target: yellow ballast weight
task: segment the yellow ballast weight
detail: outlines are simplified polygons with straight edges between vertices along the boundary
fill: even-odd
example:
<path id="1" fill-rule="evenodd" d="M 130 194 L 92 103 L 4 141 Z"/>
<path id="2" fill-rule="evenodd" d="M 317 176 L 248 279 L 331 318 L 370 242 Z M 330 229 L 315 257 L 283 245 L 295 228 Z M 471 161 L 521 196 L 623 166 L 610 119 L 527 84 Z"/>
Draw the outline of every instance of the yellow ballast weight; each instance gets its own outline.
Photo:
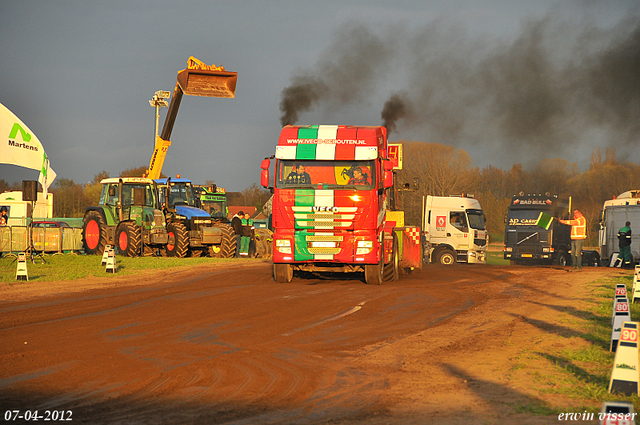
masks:
<path id="1" fill-rule="evenodd" d="M 207 65 L 198 59 L 192 56 L 191 55 L 187 62 L 187 68 L 190 69 L 208 70 L 215 71 L 223 71 L 225 70 L 223 66 L 222 65 L 218 66 L 214 64 L 210 65 L 212 66 Z"/>

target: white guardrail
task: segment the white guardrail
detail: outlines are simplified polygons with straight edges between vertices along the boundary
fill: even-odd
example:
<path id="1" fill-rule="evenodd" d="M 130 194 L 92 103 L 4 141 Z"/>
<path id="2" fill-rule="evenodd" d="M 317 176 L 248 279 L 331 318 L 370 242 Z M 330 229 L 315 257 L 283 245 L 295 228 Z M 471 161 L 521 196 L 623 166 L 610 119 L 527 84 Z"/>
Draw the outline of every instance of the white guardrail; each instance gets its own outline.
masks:
<path id="1" fill-rule="evenodd" d="M 66 227 L 32 227 L 32 238 L 35 251 L 50 254 L 77 253 L 82 251 L 82 228 Z M 24 252 L 30 247 L 29 226 L 2 226 L 0 229 L 0 253 L 4 254 Z"/>

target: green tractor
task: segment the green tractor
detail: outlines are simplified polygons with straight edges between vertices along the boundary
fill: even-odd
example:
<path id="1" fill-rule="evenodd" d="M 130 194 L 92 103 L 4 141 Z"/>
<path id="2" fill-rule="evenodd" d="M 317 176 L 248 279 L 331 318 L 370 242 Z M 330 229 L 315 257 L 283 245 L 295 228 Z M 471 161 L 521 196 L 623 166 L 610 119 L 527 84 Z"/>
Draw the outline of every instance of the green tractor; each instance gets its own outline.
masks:
<path id="1" fill-rule="evenodd" d="M 106 245 L 115 245 L 119 253 L 131 257 L 156 252 L 161 249 L 166 249 L 169 241 L 165 216 L 159 202 L 157 194 L 157 188 L 153 180 L 147 178 L 127 177 L 125 178 L 108 178 L 101 181 L 102 190 L 98 206 L 91 206 L 86 209 L 83 221 L 83 246 L 86 254 L 95 254 L 100 255 L 104 252 Z"/>
<path id="2" fill-rule="evenodd" d="M 228 211 L 226 191 L 224 188 L 218 187 L 216 185 L 210 186 L 194 185 L 196 196 L 200 202 L 200 208 L 206 211 L 216 222 L 229 223 L 228 217 Z"/>

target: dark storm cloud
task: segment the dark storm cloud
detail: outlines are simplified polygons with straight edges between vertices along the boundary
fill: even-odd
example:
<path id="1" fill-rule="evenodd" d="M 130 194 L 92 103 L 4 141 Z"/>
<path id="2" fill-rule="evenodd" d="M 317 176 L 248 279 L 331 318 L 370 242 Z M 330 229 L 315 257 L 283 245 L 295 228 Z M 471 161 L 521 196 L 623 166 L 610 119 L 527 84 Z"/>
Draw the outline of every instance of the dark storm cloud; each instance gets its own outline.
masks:
<path id="1" fill-rule="evenodd" d="M 581 143 L 591 130 L 607 136 L 600 145 L 630 145 L 638 142 L 640 130 L 640 18 L 632 15 L 608 30 L 589 23 L 568 24 L 551 14 L 541 19 L 523 23 L 519 35 L 509 40 L 488 37 L 471 39 L 462 28 L 441 29 L 433 24 L 412 33 L 406 31 L 403 36 L 376 36 L 373 29 L 361 26 L 341 31 L 314 67 L 293 78 L 293 84 L 282 91 L 283 123 L 295 123 L 298 113 L 315 109 L 344 108 L 367 97 L 371 101 L 385 92 L 393 92 L 380 106 L 382 122 L 391 131 L 420 133 L 422 140 L 466 146 L 481 142 L 498 148 L 515 146 L 533 148 L 543 157 L 547 151 Z M 322 91 L 315 84 L 311 102 L 297 104 L 289 101 L 293 88 L 302 89 L 308 80 L 322 83 Z M 392 64 L 403 69 L 406 79 L 405 87 L 391 89 L 384 71 Z"/>
<path id="2" fill-rule="evenodd" d="M 377 82 L 390 62 L 393 51 L 389 44 L 390 40 L 384 40 L 379 36 L 371 33 L 365 25 L 347 24 L 338 31 L 331 46 L 324 52 L 314 68 L 297 72 L 292 78 L 292 84 L 283 90 L 280 106 L 282 125 L 295 124 L 301 112 L 310 110 L 319 103 L 337 108 L 356 103 L 366 97 L 371 86 Z"/>

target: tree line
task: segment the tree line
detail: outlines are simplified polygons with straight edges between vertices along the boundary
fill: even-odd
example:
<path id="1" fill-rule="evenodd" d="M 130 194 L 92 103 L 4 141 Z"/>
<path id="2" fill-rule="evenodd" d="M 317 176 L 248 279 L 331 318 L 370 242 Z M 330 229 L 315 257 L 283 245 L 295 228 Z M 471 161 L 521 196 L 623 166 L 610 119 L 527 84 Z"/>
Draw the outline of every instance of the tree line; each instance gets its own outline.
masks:
<path id="1" fill-rule="evenodd" d="M 588 245 L 596 245 L 601 211 L 604 201 L 612 198 L 627 190 L 640 189 L 640 165 L 618 160 L 614 148 L 607 148 L 604 154 L 598 148 L 592 152 L 589 169 L 581 173 L 576 164 L 560 158 L 541 160 L 532 170 L 525 170 L 521 164 L 513 164 L 510 169 L 501 169 L 491 165 L 483 168 L 473 166 L 473 160 L 465 150 L 442 144 L 411 141 L 399 141 L 403 146 L 404 160 L 403 169 L 397 172 L 396 179 L 400 186 L 409 182 L 409 190 L 398 190 L 397 197 L 400 208 L 405 211 L 405 222 L 409 225 L 421 225 L 422 199 L 425 195 L 445 196 L 467 194 L 472 195 L 480 201 L 486 216 L 486 224 L 492 241 L 502 241 L 505 227 L 504 218 L 512 196 L 521 192 L 525 194 L 548 194 L 566 198 L 571 196 L 573 207 L 579 209 L 588 220 Z M 101 190 L 100 180 L 109 177 L 107 171 L 101 171 L 87 184 L 76 183 L 71 179 L 58 177 L 50 189 L 54 196 L 54 217 L 82 217 L 86 207 L 98 203 Z M 260 211 L 271 193 L 255 183 L 242 191 L 228 193 L 229 205 L 257 206 Z M 145 166 L 123 170 L 118 177 L 141 177 L 146 170 Z M 0 178 L 0 192 L 11 190 L 21 190 L 21 183 L 9 184 Z M 412 187 L 415 177 L 419 182 L 417 190 Z M 211 180 L 204 184 L 210 185 L 215 182 Z"/>
<path id="2" fill-rule="evenodd" d="M 579 209 L 588 220 L 588 245 L 597 246 L 600 215 L 604 202 L 628 190 L 640 189 L 640 165 L 629 162 L 617 161 L 615 148 L 607 148 L 604 154 L 598 148 L 592 152 L 589 169 L 581 173 L 576 164 L 560 158 L 541 160 L 532 170 L 525 170 L 521 164 L 514 164 L 510 169 L 504 170 L 491 165 L 483 168 L 474 167 L 473 162 L 466 151 L 442 144 L 400 141 L 403 146 L 404 167 L 397 175 L 398 182 L 412 184 L 416 177 L 419 181 L 418 190 L 398 191 L 399 206 L 405 211 L 406 223 L 412 225 L 420 225 L 422 212 L 422 197 L 427 195 L 444 196 L 469 194 L 479 200 L 486 216 L 486 224 L 492 241 L 502 241 L 504 236 L 505 218 L 512 196 L 520 193 L 556 195 L 561 198 L 571 197 L 572 209 Z"/>

